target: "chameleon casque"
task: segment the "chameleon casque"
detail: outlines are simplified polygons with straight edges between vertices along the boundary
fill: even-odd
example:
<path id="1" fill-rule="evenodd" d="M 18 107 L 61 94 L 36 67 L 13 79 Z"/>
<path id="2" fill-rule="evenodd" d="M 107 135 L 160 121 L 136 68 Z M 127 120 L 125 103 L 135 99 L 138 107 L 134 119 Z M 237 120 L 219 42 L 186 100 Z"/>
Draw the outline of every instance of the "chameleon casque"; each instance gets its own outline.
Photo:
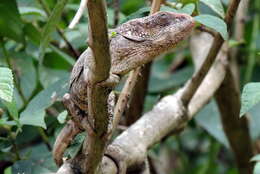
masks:
<path id="1" fill-rule="evenodd" d="M 170 12 L 158 12 L 147 17 L 139 18 L 131 20 L 121 25 L 112 31 L 116 34 L 110 38 L 110 50 L 111 60 L 110 79 L 117 79 L 114 83 L 118 83 L 120 77 L 126 74 L 130 71 L 153 60 L 158 56 L 171 50 L 190 33 L 194 25 L 194 19 L 189 15 Z M 65 104 L 69 111 L 75 110 L 75 106 L 79 110 L 78 115 L 83 112 L 86 116 L 88 106 L 87 105 L 87 101 L 85 96 L 87 96 L 87 91 L 85 86 L 79 84 L 86 83 L 86 79 L 83 78 L 91 71 L 89 64 L 93 61 L 91 48 L 89 48 L 83 52 L 74 66 L 71 74 L 70 83 L 70 93 L 65 97 Z M 77 132 L 71 133 L 75 126 L 65 126 L 56 140 L 53 153 L 56 163 L 60 165 L 62 162 L 62 155 L 66 148 Z"/>

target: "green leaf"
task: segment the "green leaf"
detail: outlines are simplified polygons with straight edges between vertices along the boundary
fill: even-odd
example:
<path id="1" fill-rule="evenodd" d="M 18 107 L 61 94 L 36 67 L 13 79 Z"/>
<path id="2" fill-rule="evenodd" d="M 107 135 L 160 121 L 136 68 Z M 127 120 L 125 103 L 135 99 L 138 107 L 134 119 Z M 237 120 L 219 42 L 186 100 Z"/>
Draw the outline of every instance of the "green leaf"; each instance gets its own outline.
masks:
<path id="1" fill-rule="evenodd" d="M 50 45 L 50 48 L 57 54 L 65 61 L 72 66 L 75 64 L 75 59 L 74 59 L 69 55 L 55 47 L 56 46 Z"/>
<path id="2" fill-rule="evenodd" d="M 68 114 L 69 113 L 65 110 L 59 114 L 57 118 L 59 122 L 59 123 L 64 124 L 66 121 Z"/>
<path id="3" fill-rule="evenodd" d="M 253 174 L 259 174 L 260 172 L 260 162 L 257 162 L 254 167 L 254 169 Z"/>
<path id="4" fill-rule="evenodd" d="M 39 62 L 40 66 L 42 64 L 45 52 L 45 50 L 48 46 L 50 40 L 50 36 L 51 34 L 55 29 L 58 23 L 61 16 L 63 10 L 67 2 L 67 0 L 59 0 L 56 5 L 53 11 L 52 12 L 50 17 L 48 21 L 43 30 L 41 38 L 41 42 L 39 52 Z"/>
<path id="5" fill-rule="evenodd" d="M 152 69 L 152 75 L 150 81 L 149 79 L 149 84 L 148 91 L 154 93 L 165 91 L 171 89 L 178 87 L 186 82 L 192 74 L 193 70 L 194 69 L 190 66 L 186 67 L 175 72 L 173 74 L 169 72 L 163 70 L 167 69 L 169 65 L 168 63 L 163 61 L 163 59 L 161 60 L 159 60 L 154 63 Z"/>
<path id="6" fill-rule="evenodd" d="M 12 102 L 14 86 L 13 81 L 13 77 L 11 69 L 3 67 L 0 67 L 0 98 L 8 102 Z"/>
<path id="7" fill-rule="evenodd" d="M 25 110 L 21 113 L 20 118 L 20 123 L 23 124 L 29 125 L 40 126 L 46 129 L 46 125 L 44 121 L 45 112 L 45 108 L 46 109 L 51 106 L 54 102 L 59 101 L 60 101 L 63 95 L 67 92 L 68 88 L 67 81 L 68 83 L 68 78 L 63 78 L 58 81 L 36 95 L 30 102 L 27 106 Z"/>
<path id="8" fill-rule="evenodd" d="M 221 2 L 221 0 L 200 0 L 200 1 L 209 7 L 214 11 L 221 17 L 224 18 L 225 14 L 223 6 Z"/>
<path id="9" fill-rule="evenodd" d="M 250 161 L 260 161 L 260 154 L 255 155 L 254 157 L 252 157 Z"/>
<path id="10" fill-rule="evenodd" d="M 0 13 L 1 11 L 0 20 L 0 36 L 5 37 L 7 37 L 14 40 L 18 42 L 24 42 L 23 25 L 23 24 L 18 11 L 16 1 L 14 0 L 1 0 L 0 3 Z"/>
<path id="11" fill-rule="evenodd" d="M 19 79 L 21 91 L 27 100 L 28 99 L 29 99 L 33 93 L 33 92 L 36 88 L 37 84 L 37 80 L 36 69 L 33 61 L 33 57 L 29 55 L 24 52 L 19 52 L 15 53 L 12 53 L 12 57 L 13 57 L 16 63 L 17 69 L 19 69 Z"/>
<path id="12" fill-rule="evenodd" d="M 3 101 L 3 103 L 7 108 L 13 120 L 19 121 L 18 120 L 18 111 L 17 107 L 16 102 L 14 99 L 14 96 L 12 102 L 7 102 Z"/>
<path id="13" fill-rule="evenodd" d="M 28 156 L 27 158 L 22 160 L 16 161 L 12 167 L 12 170 L 13 174 L 45 174 L 54 172 L 58 169 L 57 168 L 53 159 L 52 156 L 51 152 L 48 150 L 46 145 L 44 144 L 39 144 L 41 145 L 31 146 L 24 150 Z"/>
<path id="14" fill-rule="evenodd" d="M 4 174 L 12 174 L 11 167 L 9 167 L 4 170 Z"/>
<path id="15" fill-rule="evenodd" d="M 185 13 L 191 15 L 193 12 L 195 8 L 195 4 L 191 3 L 188 4 L 184 6 L 184 7 L 180 9 L 176 9 L 166 6 L 162 6 L 160 10 L 161 11 L 166 11 L 178 13 Z"/>
<path id="16" fill-rule="evenodd" d="M 148 15 L 149 15 L 150 11 L 150 7 L 144 7 L 142 8 L 141 8 L 137 11 L 133 13 L 132 13 L 123 20 L 122 21 L 121 23 L 124 23 L 132 19 L 144 17 Z"/>
<path id="17" fill-rule="evenodd" d="M 247 112 L 254 106 L 258 103 L 260 102 L 260 83 L 249 83 L 244 86 L 241 98 L 241 105 L 240 116 L 242 116 Z"/>
<path id="18" fill-rule="evenodd" d="M 26 35 L 34 44 L 38 46 L 39 45 L 40 45 L 41 38 L 39 37 L 40 35 L 40 33 L 32 23 L 26 23 L 25 28 L 24 26 L 24 31 Z"/>
<path id="19" fill-rule="evenodd" d="M 221 123 L 219 111 L 217 106 L 215 102 L 213 101 L 212 101 L 207 105 L 196 115 L 195 119 L 196 123 L 206 130 L 207 132 L 215 138 L 221 143 L 228 147 L 229 145 L 228 141 L 223 130 L 222 124 Z"/>
<path id="20" fill-rule="evenodd" d="M 40 9 L 35 7 L 23 6 L 24 7 L 19 7 L 19 11 L 21 15 L 38 15 L 43 17 L 47 17 L 46 13 L 44 11 Z"/>
<path id="21" fill-rule="evenodd" d="M 54 83 L 58 80 L 62 78 L 69 77 L 69 72 L 64 70 L 55 69 L 51 68 L 47 68 L 47 67 L 42 66 L 40 67 L 39 68 L 40 76 L 40 80 L 41 84 L 45 87 L 44 88 L 50 87 L 49 86 Z"/>
<path id="22" fill-rule="evenodd" d="M 81 133 L 76 136 L 71 144 L 67 150 L 66 149 L 65 156 L 67 156 L 67 154 L 70 158 L 74 158 L 80 150 L 86 137 L 86 133 L 82 132 L 84 133 Z"/>
<path id="23" fill-rule="evenodd" d="M 200 23 L 206 26 L 215 30 L 220 33 L 224 40 L 227 40 L 228 38 L 227 26 L 225 22 L 221 19 L 217 17 L 210 15 L 200 15 L 193 18 L 195 19 L 195 20 Z"/>

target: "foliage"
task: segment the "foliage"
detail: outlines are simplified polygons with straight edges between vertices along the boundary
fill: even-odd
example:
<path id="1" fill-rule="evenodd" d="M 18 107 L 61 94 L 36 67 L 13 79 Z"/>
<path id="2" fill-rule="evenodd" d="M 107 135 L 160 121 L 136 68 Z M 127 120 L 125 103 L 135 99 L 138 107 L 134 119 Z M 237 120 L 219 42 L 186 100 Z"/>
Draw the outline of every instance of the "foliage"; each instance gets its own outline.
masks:
<path id="1" fill-rule="evenodd" d="M 242 105 L 240 113 L 240 116 L 244 115 L 247 112 L 254 106 L 258 103 L 260 102 L 260 83 L 249 83 L 244 86 L 241 99 L 242 101 Z"/>
<path id="2" fill-rule="evenodd" d="M 70 71 L 76 60 L 76 54 L 86 49 L 87 29 L 88 22 L 85 15 L 73 30 L 67 28 L 79 5 L 79 0 L 0 0 L 0 7 L 0 131 L 0 163 L 6 161 L 11 162 L 10 167 L 5 170 L 5 174 L 23 173 L 40 174 L 55 171 L 57 168 L 52 160 L 50 148 L 52 147 L 55 137 L 66 121 L 68 113 L 64 109 L 61 101 L 62 97 L 68 90 L 68 82 Z M 177 155 L 174 162 L 178 166 L 176 170 L 179 174 L 188 173 L 200 174 L 213 173 L 222 173 L 237 174 L 233 161 L 225 166 L 225 161 L 231 159 L 231 154 L 227 154 L 224 159 L 219 159 L 219 163 L 224 165 L 214 165 L 219 152 L 227 151 L 227 140 L 222 130 L 217 107 L 214 103 L 209 103 L 197 116 L 195 120 L 191 122 L 184 134 L 167 140 L 150 151 L 157 158 L 164 153 L 164 149 Z M 244 65 L 248 62 L 247 58 L 249 54 L 254 54 L 255 60 L 250 66 L 253 70 L 246 79 L 259 81 L 259 74 L 256 69 L 260 67 L 259 50 L 259 44 L 260 32 L 253 29 L 254 18 L 250 15 L 247 20 L 246 35 L 245 41 L 236 41 L 232 36 L 228 36 L 226 24 L 223 19 L 226 6 L 219 0 L 180 0 L 176 1 L 168 1 L 177 6 L 162 6 L 161 11 L 171 11 L 179 13 L 185 13 L 195 16 L 196 26 L 203 26 L 220 33 L 225 40 L 234 41 L 233 47 L 237 48 L 243 44 L 239 58 L 239 65 L 242 69 L 241 78 L 243 79 L 247 70 Z M 155 61 L 153 65 L 144 110 L 149 111 L 160 97 L 175 91 L 189 79 L 194 69 L 190 59 L 191 55 L 188 49 L 188 42 L 183 42 L 180 47 L 175 50 L 177 54 L 169 53 L 162 59 Z M 259 107 L 254 107 L 260 100 L 260 83 L 248 83 L 243 89 L 241 115 L 249 111 L 253 120 L 259 120 Z M 121 0 L 120 5 L 120 23 L 139 17 L 148 16 L 150 8 L 144 0 L 137 0 L 125 1 Z M 73 143 L 67 151 L 67 156 L 73 156 L 79 151 L 85 135 L 78 135 Z M 111 28 L 114 24 L 115 12 L 112 1 L 108 1 L 108 24 Z M 253 121 L 250 125 L 251 135 L 256 138 L 260 135 L 260 131 Z M 182 55 L 183 61 L 177 69 L 172 68 L 178 59 L 178 55 Z M 260 164 L 257 162 L 255 168 L 256 174 L 259 169 Z M 255 35 L 250 34 L 252 29 Z M 254 161 L 260 161 L 256 157 Z"/>

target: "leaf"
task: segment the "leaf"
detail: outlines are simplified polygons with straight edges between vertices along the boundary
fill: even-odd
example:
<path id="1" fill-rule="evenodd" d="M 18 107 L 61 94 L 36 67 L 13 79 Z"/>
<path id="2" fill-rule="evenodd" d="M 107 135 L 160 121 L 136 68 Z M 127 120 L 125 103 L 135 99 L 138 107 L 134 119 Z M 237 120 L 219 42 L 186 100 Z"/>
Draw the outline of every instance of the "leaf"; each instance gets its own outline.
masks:
<path id="1" fill-rule="evenodd" d="M 39 144 L 41 145 L 31 146 L 24 150 L 29 154 L 29 155 L 26 160 L 20 160 L 14 163 L 14 164 L 12 167 L 12 173 L 15 174 L 40 174 L 44 174 L 51 173 L 57 170 L 57 167 L 56 167 L 51 153 L 44 144 Z"/>
<path id="2" fill-rule="evenodd" d="M 13 120 L 19 121 L 18 120 L 18 111 L 17 107 L 16 102 L 14 99 L 14 98 L 13 96 L 12 102 L 7 102 L 3 101 L 3 103 L 7 108 Z"/>
<path id="3" fill-rule="evenodd" d="M 195 9 L 195 4 L 194 3 L 190 3 L 186 5 L 182 8 L 177 11 L 180 13 L 185 13 L 191 15 Z"/>
<path id="4" fill-rule="evenodd" d="M 75 59 L 74 59 L 69 55 L 55 47 L 56 46 L 50 45 L 50 47 L 57 55 L 61 57 L 64 61 L 72 66 L 75 64 Z"/>
<path id="5" fill-rule="evenodd" d="M 33 24 L 29 23 L 26 23 L 25 28 L 24 26 L 24 31 L 27 37 L 36 45 L 40 45 L 41 38 L 39 37 L 40 35 L 40 33 Z"/>
<path id="6" fill-rule="evenodd" d="M 0 98 L 1 98 L 6 101 L 8 102 L 12 102 L 14 86 L 13 81 L 13 77 L 11 69 L 3 67 L 0 67 Z"/>
<path id="7" fill-rule="evenodd" d="M 12 174 L 11 167 L 9 167 L 4 170 L 4 174 Z"/>
<path id="8" fill-rule="evenodd" d="M 50 35 L 55 29 L 58 23 L 61 16 L 63 10 L 67 2 L 67 0 L 59 0 L 56 5 L 53 11 L 52 12 L 50 17 L 44 28 L 42 33 L 40 46 L 39 51 L 39 62 L 40 66 L 42 64 L 45 52 L 45 50 L 47 47 L 49 43 L 50 39 Z"/>
<path id="9" fill-rule="evenodd" d="M 195 4 L 191 3 L 188 4 L 184 6 L 184 7 L 180 9 L 176 9 L 166 6 L 162 6 L 160 10 L 161 11 L 166 11 L 178 13 L 185 13 L 191 15 L 193 12 L 195 8 Z"/>
<path id="10" fill-rule="evenodd" d="M 36 88 L 37 84 L 37 80 L 36 69 L 33 61 L 33 57 L 29 55 L 24 52 L 19 52 L 15 53 L 12 53 L 12 57 L 16 59 L 13 60 L 16 62 L 16 68 L 18 69 L 19 73 L 19 79 L 21 91 L 27 100 L 28 99 L 29 99 L 33 93 L 33 92 Z"/>
<path id="11" fill-rule="evenodd" d="M 255 155 L 254 157 L 252 157 L 250 161 L 260 161 L 260 154 Z"/>
<path id="12" fill-rule="evenodd" d="M 57 118 L 59 122 L 59 123 L 64 124 L 66 121 L 68 114 L 69 113 L 65 110 L 59 114 Z"/>
<path id="13" fill-rule="evenodd" d="M 257 162 L 254 167 L 254 169 L 253 174 L 259 174 L 260 172 L 260 162 Z"/>
<path id="14" fill-rule="evenodd" d="M 133 13 L 132 13 L 123 20 L 122 20 L 121 24 L 126 22 L 132 19 L 144 17 L 148 15 L 149 15 L 150 11 L 150 7 L 144 7 L 142 8 L 141 8 L 137 11 Z"/>
<path id="15" fill-rule="evenodd" d="M 212 101 L 207 105 L 199 112 L 195 118 L 196 123 L 206 130 L 207 132 L 219 141 L 219 142 L 223 144 L 227 147 L 229 146 L 229 144 L 224 132 L 223 129 L 220 119 L 220 115 L 218 109 L 218 108 L 215 102 Z"/>
<path id="16" fill-rule="evenodd" d="M 169 64 L 166 64 L 166 62 L 163 62 L 163 58 L 162 60 L 159 60 L 154 63 L 152 69 L 152 74 L 151 78 L 149 82 L 149 86 L 148 88 L 149 92 L 155 93 L 160 92 L 177 87 L 185 83 L 189 78 L 192 75 L 193 69 L 192 67 L 186 67 L 177 71 L 173 73 L 165 72 L 166 71 L 160 72 L 163 70 L 167 69 L 168 67 Z M 167 67 L 163 67 L 166 66 L 168 66 Z"/>
<path id="17" fill-rule="evenodd" d="M 65 156 L 69 155 L 71 157 L 69 158 L 74 158 L 80 150 L 84 141 L 86 137 L 86 133 L 82 132 L 84 133 L 81 133 L 76 136 L 71 144 L 67 150 L 66 149 Z"/>
<path id="18" fill-rule="evenodd" d="M 23 25 L 23 24 L 18 11 L 16 1 L 14 0 L 1 0 L 0 3 L 0 13 L 1 11 L 0 20 L 0 36 L 7 37 L 14 40 L 18 42 L 24 42 Z"/>
<path id="19" fill-rule="evenodd" d="M 240 116 L 242 116 L 247 112 L 254 106 L 258 103 L 260 102 L 260 83 L 249 83 L 244 86 L 241 98 L 241 105 Z"/>
<path id="20" fill-rule="evenodd" d="M 200 1 L 209 7 L 214 11 L 221 17 L 224 18 L 225 14 L 223 6 L 221 2 L 221 0 L 200 0 Z"/>
<path id="21" fill-rule="evenodd" d="M 217 17 L 210 15 L 198 15 L 200 16 L 195 16 L 194 19 L 198 22 L 206 26 L 215 30 L 220 33 L 224 40 L 227 40 L 228 38 L 227 26 L 225 22 L 221 19 Z"/>
<path id="22" fill-rule="evenodd" d="M 67 81 L 68 83 L 68 78 L 64 78 L 51 85 L 47 88 L 43 90 L 39 93 L 30 101 L 25 110 L 21 113 L 20 118 L 20 123 L 23 124 L 29 125 L 40 126 L 46 129 L 46 125 L 44 121 L 45 111 L 48 107 L 49 107 L 55 102 L 62 99 L 60 98 L 67 92 L 68 88 Z"/>
<path id="23" fill-rule="evenodd" d="M 58 80 L 62 78 L 69 77 L 69 72 L 64 70 L 55 69 L 49 68 L 42 66 L 40 67 L 39 68 L 40 76 L 40 80 L 41 84 L 45 87 L 44 88 L 50 87 L 49 86 L 54 83 Z"/>
<path id="24" fill-rule="evenodd" d="M 21 7 L 20 5 L 19 10 L 20 14 L 23 15 L 38 15 L 43 17 L 47 17 L 46 13 L 42 10 L 38 8 L 34 7 L 24 6 Z"/>

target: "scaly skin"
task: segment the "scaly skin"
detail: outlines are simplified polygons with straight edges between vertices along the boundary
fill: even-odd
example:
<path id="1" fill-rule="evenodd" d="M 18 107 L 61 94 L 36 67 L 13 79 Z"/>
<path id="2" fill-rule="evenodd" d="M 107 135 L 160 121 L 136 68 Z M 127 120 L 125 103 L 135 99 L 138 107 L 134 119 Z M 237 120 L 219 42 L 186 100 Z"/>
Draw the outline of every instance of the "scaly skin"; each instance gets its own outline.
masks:
<path id="1" fill-rule="evenodd" d="M 169 12 L 158 12 L 153 15 L 146 17 L 131 20 L 121 25 L 114 30 L 116 36 L 112 36 L 110 42 L 111 67 L 110 72 L 110 80 L 114 77 L 118 77 L 118 80 L 114 82 L 114 86 L 119 81 L 120 77 L 132 70 L 153 60 L 158 56 L 171 50 L 181 41 L 189 35 L 194 25 L 194 21 L 192 17 L 188 15 Z M 73 120 L 81 129 L 86 129 L 81 127 L 80 123 L 87 115 L 87 92 L 86 88 L 87 82 L 87 74 L 91 72 L 90 65 L 93 61 L 91 49 L 89 48 L 85 51 L 84 51 L 74 66 L 71 74 L 70 83 L 70 94 L 66 96 L 65 104 L 71 115 Z M 63 152 L 69 144 L 67 140 L 64 140 L 67 144 L 59 145 L 64 141 L 59 138 L 59 142 L 56 142 L 54 148 L 53 153 L 55 161 L 60 165 Z M 72 137 L 62 135 L 58 135 L 71 140 Z M 75 135 L 75 130 L 74 132 L 69 135 Z M 61 151 L 60 147 L 64 148 Z M 62 132 L 68 132 L 67 130 Z"/>

